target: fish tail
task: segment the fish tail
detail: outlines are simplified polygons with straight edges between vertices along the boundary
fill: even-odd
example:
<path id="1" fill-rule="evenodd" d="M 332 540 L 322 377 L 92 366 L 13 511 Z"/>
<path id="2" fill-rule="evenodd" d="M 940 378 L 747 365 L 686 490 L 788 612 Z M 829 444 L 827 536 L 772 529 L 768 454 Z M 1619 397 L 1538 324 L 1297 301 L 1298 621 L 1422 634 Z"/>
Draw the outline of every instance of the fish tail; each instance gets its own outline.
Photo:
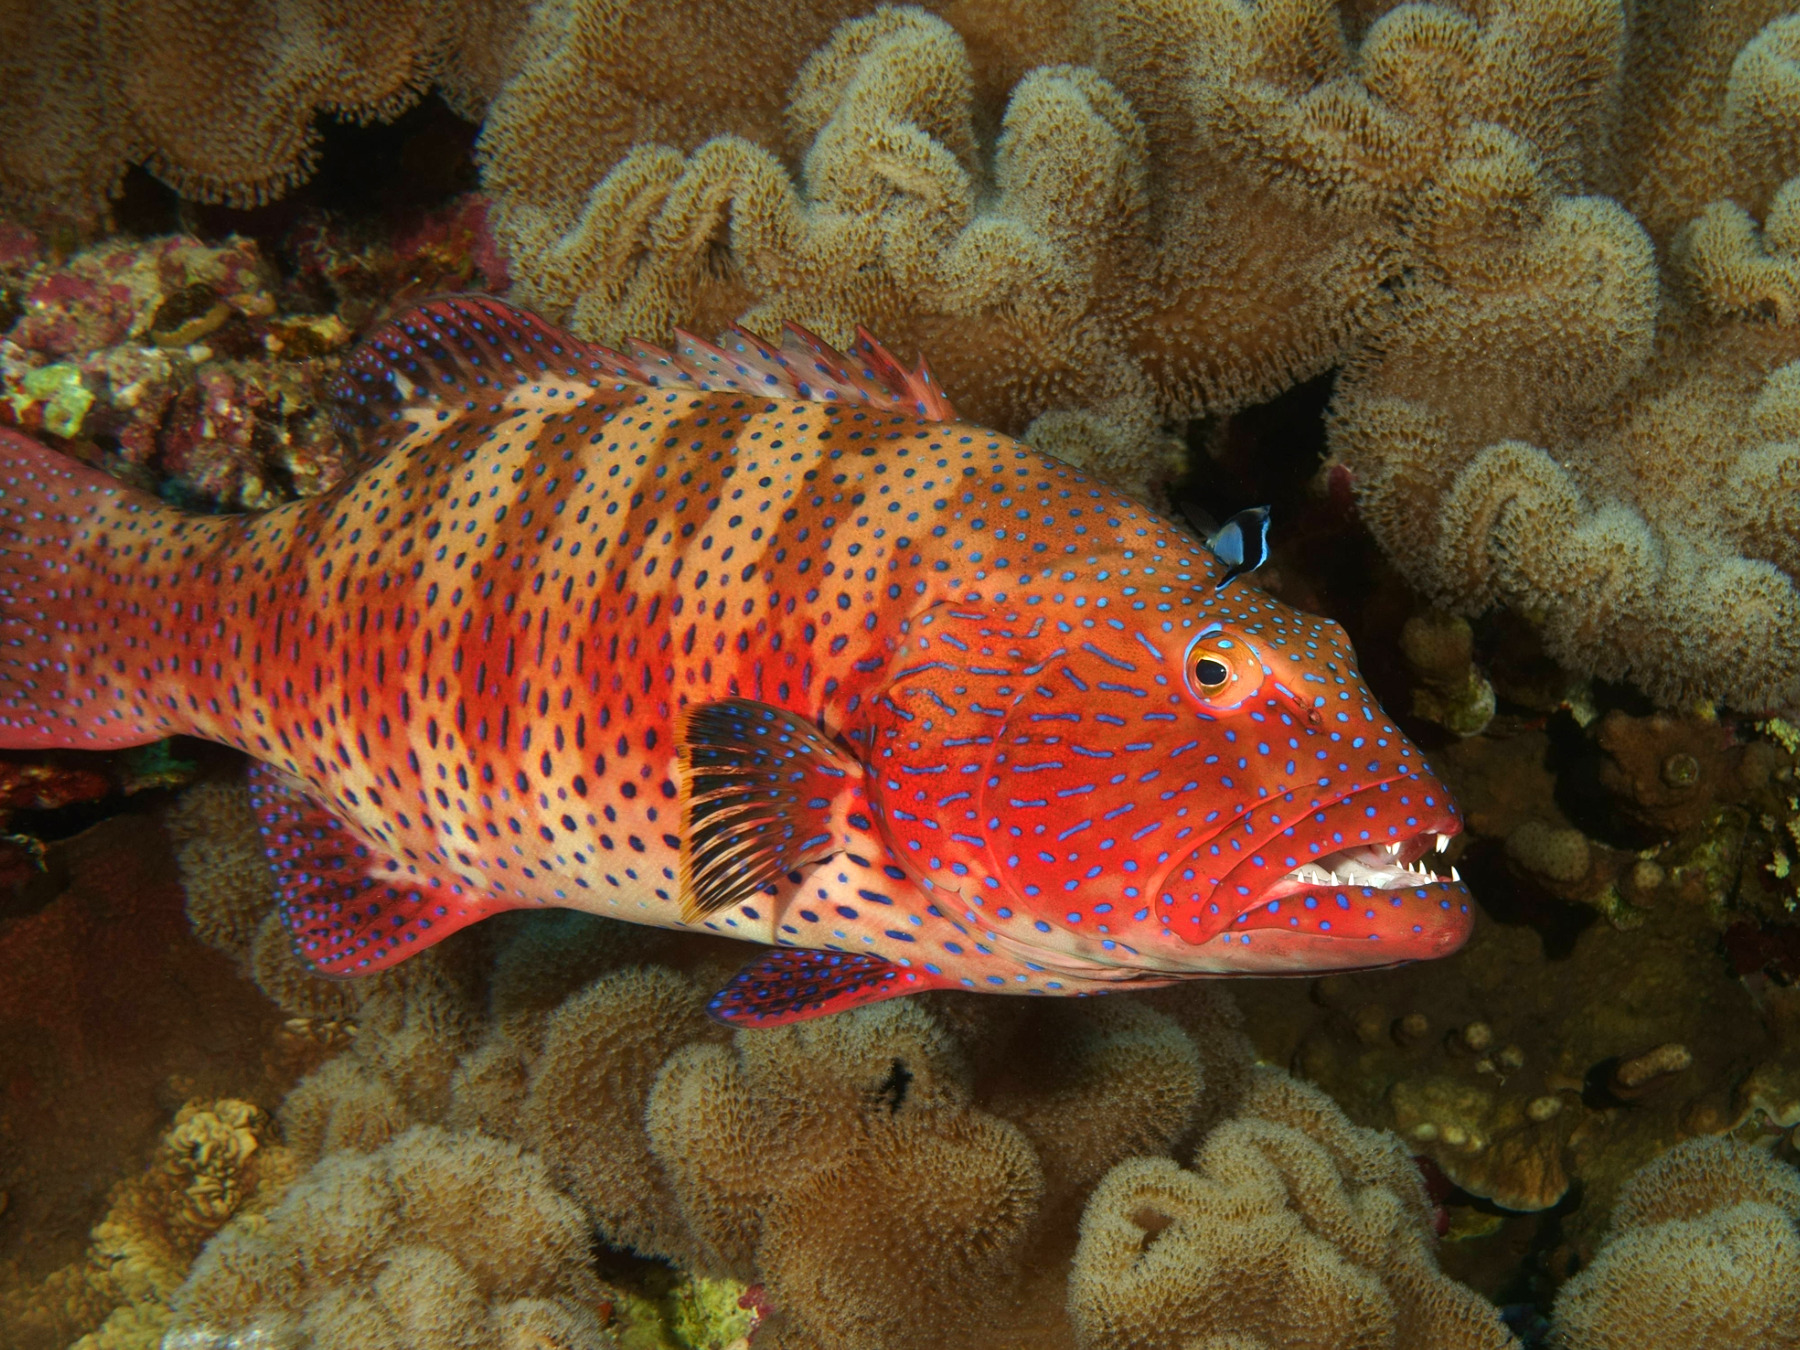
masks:
<path id="1" fill-rule="evenodd" d="M 220 523 L 182 514 L 102 473 L 0 427 L 0 748 L 63 747 L 101 749 L 143 744 L 191 728 L 180 697 L 182 580 L 196 549 L 221 529 Z"/>

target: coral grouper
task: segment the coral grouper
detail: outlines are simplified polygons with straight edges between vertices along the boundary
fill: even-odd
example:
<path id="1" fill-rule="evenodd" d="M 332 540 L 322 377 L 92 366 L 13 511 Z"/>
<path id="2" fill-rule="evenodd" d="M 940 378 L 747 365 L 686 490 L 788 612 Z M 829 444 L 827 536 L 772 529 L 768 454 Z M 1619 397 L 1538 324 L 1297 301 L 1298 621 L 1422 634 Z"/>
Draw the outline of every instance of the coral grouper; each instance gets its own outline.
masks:
<path id="1" fill-rule="evenodd" d="M 1274 602 L 1172 523 L 1014 440 L 960 423 L 923 366 L 908 372 L 864 335 L 847 356 L 794 329 L 777 349 L 740 330 L 714 346 L 681 334 L 677 353 L 590 347 L 492 299 L 434 302 L 379 330 L 351 360 L 336 392 L 368 466 L 332 494 L 248 518 L 188 517 L 15 434 L 0 436 L 0 746 L 118 747 L 181 732 L 237 746 L 256 759 L 252 785 L 287 921 L 306 960 L 328 976 L 377 971 L 500 909 L 557 906 L 773 944 L 713 1002 L 722 1019 L 765 1026 L 939 986 L 1038 994 L 1087 994 L 1206 975 L 1367 968 L 1454 951 L 1470 929 L 1467 891 L 1427 865 L 1460 825 L 1443 787 L 1373 700 L 1339 627 Z"/>

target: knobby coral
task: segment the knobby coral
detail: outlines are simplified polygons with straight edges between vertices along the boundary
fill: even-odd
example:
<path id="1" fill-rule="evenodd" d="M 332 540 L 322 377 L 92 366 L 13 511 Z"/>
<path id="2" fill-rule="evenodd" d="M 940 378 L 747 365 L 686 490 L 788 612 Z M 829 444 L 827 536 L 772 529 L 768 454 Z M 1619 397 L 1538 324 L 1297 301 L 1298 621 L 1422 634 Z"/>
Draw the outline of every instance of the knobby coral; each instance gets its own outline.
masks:
<path id="1" fill-rule="evenodd" d="M 1589 1267 L 1566 1283 L 1555 1304 L 1554 1343 L 1565 1350 L 1608 1350 L 1667 1345 L 1712 1350 L 1751 1346 L 1775 1350 L 1800 1346 L 1800 1172 L 1755 1148 L 1720 1137 L 1704 1137 L 1682 1144 L 1639 1171 L 1621 1192 L 1612 1217 L 1612 1234 Z"/>
<path id="2" fill-rule="evenodd" d="M 317 151 L 316 114 L 329 113 L 357 120 L 389 119 L 435 83 L 455 109 L 475 119 L 511 69 L 510 54 L 525 17 L 523 0 L 460 5 L 449 0 L 408 0 L 403 4 L 326 0 L 290 5 L 258 0 L 80 0 L 48 6 L 10 0 L 0 6 L 0 105 L 10 132 L 0 150 L 0 195 L 15 205 L 88 219 L 101 213 L 129 163 L 142 163 L 189 197 L 251 205 L 279 195 L 311 172 Z"/>

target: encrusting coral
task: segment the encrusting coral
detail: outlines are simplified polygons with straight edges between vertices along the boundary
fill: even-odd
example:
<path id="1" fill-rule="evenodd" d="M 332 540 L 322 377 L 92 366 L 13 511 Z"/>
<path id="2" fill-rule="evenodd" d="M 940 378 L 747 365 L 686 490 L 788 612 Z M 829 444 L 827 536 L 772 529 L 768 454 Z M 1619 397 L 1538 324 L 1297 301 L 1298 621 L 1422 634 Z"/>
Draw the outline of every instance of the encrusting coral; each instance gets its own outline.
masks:
<path id="1" fill-rule="evenodd" d="M 1636 1350 L 1640 1347 L 1680 1345 L 1686 1350 L 1730 1350 L 1751 1346 L 1772 1350 L 1800 1346 L 1800 1172 L 1753 1147 L 1726 1138 L 1706 1137 L 1685 1142 L 1639 1171 L 1622 1190 L 1612 1216 L 1612 1234 L 1591 1265 L 1564 1285 L 1555 1302 L 1553 1344 L 1563 1350 Z"/>
<path id="2" fill-rule="evenodd" d="M 368 2 L 315 0 L 292 6 L 263 0 L 81 0 L 47 6 L 11 0 L 0 5 L 0 104 L 9 133 L 0 151 L 0 195 L 17 206 L 89 220 L 101 213 L 130 163 L 142 163 L 189 197 L 249 206 L 279 195 L 311 172 L 317 151 L 316 114 L 324 112 L 363 121 L 391 118 L 435 83 L 455 109 L 474 119 L 511 70 L 509 56 L 524 20 L 524 0 Z"/>

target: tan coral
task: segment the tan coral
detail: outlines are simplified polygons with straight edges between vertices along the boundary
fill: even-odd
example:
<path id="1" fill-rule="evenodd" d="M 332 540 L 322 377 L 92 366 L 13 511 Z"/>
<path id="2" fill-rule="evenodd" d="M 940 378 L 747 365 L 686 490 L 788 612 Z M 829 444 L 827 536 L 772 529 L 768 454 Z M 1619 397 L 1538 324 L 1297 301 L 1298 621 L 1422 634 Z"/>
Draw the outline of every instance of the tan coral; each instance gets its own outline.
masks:
<path id="1" fill-rule="evenodd" d="M 1502 599 L 1541 620 L 1550 652 L 1576 670 L 1633 681 L 1667 704 L 1708 696 L 1751 709 L 1792 707 L 1800 694 L 1800 598 L 1792 573 L 1796 519 L 1784 487 L 1794 475 L 1791 363 L 1800 357 L 1800 181 L 1779 192 L 1760 232 L 1736 206 L 1718 204 L 1675 240 L 1661 303 L 1649 239 L 1617 206 L 1593 198 L 1555 198 L 1520 241 L 1444 253 L 1450 278 L 1343 378 L 1334 412 L 1333 449 L 1355 472 L 1371 526 L 1405 571 L 1447 603 L 1470 611 Z"/>
<path id="2" fill-rule="evenodd" d="M 1325 0 L 1257 5 L 1074 1 L 1000 23 L 988 6 L 888 9 L 841 24 L 793 77 L 784 132 L 772 127 L 773 89 L 718 81 L 675 114 L 651 108 L 646 90 L 668 53 L 631 54 L 623 77 L 596 63 L 643 19 L 636 4 L 574 1 L 538 12 L 530 70 L 497 100 L 482 140 L 498 229 L 518 259 L 518 297 L 598 340 L 667 336 L 675 324 L 708 331 L 736 318 L 762 330 L 793 319 L 840 343 L 860 321 L 904 351 L 925 352 L 962 410 L 1146 491 L 1173 469 L 1168 427 L 1194 413 L 1238 407 L 1329 368 L 1388 309 L 1416 199 L 1472 139 L 1528 143 L 1570 174 L 1585 161 L 1618 25 L 1584 4 L 1501 7 L 1484 27 L 1447 9 L 1414 7 L 1376 22 L 1354 50 Z M 766 81 L 778 77 L 759 29 L 724 24 L 695 52 L 696 32 L 659 35 L 708 69 L 728 57 Z"/>
<path id="3" fill-rule="evenodd" d="M 297 1157 L 309 1165 L 331 1152 L 371 1152 L 385 1145 L 415 1122 L 396 1091 L 358 1056 L 352 1053 L 338 1056 L 300 1081 L 283 1101 L 279 1114 L 284 1138 Z"/>
<path id="4" fill-rule="evenodd" d="M 1570 1179 L 1564 1150 L 1574 1120 L 1563 1112 L 1563 1100 L 1555 1096 L 1526 1097 L 1444 1074 L 1394 1082 L 1387 1095 L 1395 1130 L 1413 1146 L 1433 1159 L 1449 1180 L 1467 1192 L 1516 1212 L 1538 1212 L 1556 1205 L 1569 1189 Z"/>
<path id="5" fill-rule="evenodd" d="M 606 976 L 569 1000 L 549 1017 L 520 1122 L 524 1138 L 544 1156 L 561 1186 L 582 1203 L 612 1240 L 647 1254 L 676 1255 L 686 1247 L 679 1213 L 642 1129 L 645 1107 L 664 1061 L 684 1044 L 723 1036 L 706 1017 L 702 992 L 673 972 L 662 968 L 631 968 Z"/>
<path id="6" fill-rule="evenodd" d="M 1682 1144 L 1640 1171 L 1626 1184 L 1613 1211 L 1611 1235 L 1590 1266 L 1563 1285 L 1555 1303 L 1552 1343 L 1564 1350 L 1622 1350 L 1676 1344 L 1694 1350 L 1728 1350 L 1751 1345 L 1773 1350 L 1800 1346 L 1800 1173 L 1755 1148 L 1724 1137 L 1705 1137 Z"/>
<path id="7" fill-rule="evenodd" d="M 87 1259 L 53 1273 L 28 1304 L 17 1303 L 14 1294 L 0 1302 L 0 1316 L 33 1343 L 55 1330 L 81 1350 L 153 1350 L 169 1326 L 169 1304 L 204 1242 L 237 1215 L 259 1215 L 275 1205 L 299 1171 L 295 1157 L 279 1143 L 266 1114 L 253 1104 L 232 1098 L 185 1104 L 163 1136 L 151 1167 L 114 1187 L 106 1216 L 94 1227 Z"/>
<path id="8" fill-rule="evenodd" d="M 1044 1171 L 1047 1203 L 1083 1199 L 1103 1174 L 1125 1157 L 1165 1153 L 1189 1134 L 1208 1092 L 1219 1090 L 1202 1072 L 1202 1053 L 1173 1019 L 1137 1001 L 1111 1000 L 1088 1008 L 1050 1002 L 1035 1004 L 1019 1029 L 996 1049 L 994 1068 L 986 1075 L 976 1098 L 984 1109 L 1018 1126 L 1035 1149 Z"/>
<path id="9" fill-rule="evenodd" d="M 274 906 L 273 880 L 245 784 L 240 779 L 203 781 L 188 789 L 167 812 L 164 823 L 174 843 L 187 897 L 188 921 L 199 940 L 238 959 L 247 960 L 259 926 Z"/>
<path id="10" fill-rule="evenodd" d="M 1235 1015 L 1217 991 L 1204 992 L 1182 1011 L 1209 1045 L 1202 1049 L 1169 1014 L 1131 999 L 1066 1005 L 954 996 L 899 1000 L 777 1029 L 727 1033 L 703 1014 L 706 987 L 664 967 L 630 967 L 605 975 L 550 1014 L 540 1032 L 488 1040 L 468 1058 L 455 1110 L 501 1112 L 528 1061 L 525 1096 L 508 1128 L 539 1149 L 609 1242 L 667 1256 L 687 1271 L 764 1283 L 780 1317 L 768 1332 L 780 1345 L 840 1348 L 926 1346 L 978 1334 L 997 1347 L 1062 1342 L 1061 1287 L 1081 1197 L 1104 1170 L 1132 1155 L 1169 1153 L 1209 1118 L 1235 1110 L 1249 1059 Z M 1217 1103 L 1208 1094 L 1202 1066 L 1219 1082 Z"/>
<path id="11" fill-rule="evenodd" d="M 1114 1167 L 1089 1200 L 1070 1284 L 1070 1312 L 1082 1350 L 1232 1343 L 1292 1347 L 1390 1346 L 1400 1350 L 1454 1350 L 1515 1345 L 1490 1304 L 1438 1271 L 1432 1248 L 1430 1207 L 1417 1171 L 1396 1138 L 1352 1126 L 1323 1094 L 1267 1068 L 1255 1077 L 1244 1116 L 1220 1126 L 1204 1141 L 1191 1172 L 1166 1159 L 1134 1159 Z"/>
<path id="12" fill-rule="evenodd" d="M 1764 0 L 1637 7 L 1613 69 L 1593 72 L 1604 96 L 1579 110 L 1577 139 L 1603 148 L 1559 170 L 1537 132 L 1525 137 L 1535 155 L 1502 153 L 1447 176 L 1414 234 L 1426 266 L 1392 326 L 1351 362 L 1334 405 L 1332 449 L 1352 470 L 1375 534 L 1416 584 L 1467 613 L 1501 600 L 1542 622 L 1551 654 L 1576 672 L 1633 681 L 1666 705 L 1711 698 L 1756 711 L 1800 704 L 1800 561 L 1794 365 L 1800 350 L 1800 136 L 1800 81 L 1793 77 L 1800 22 Z M 1618 201 L 1570 194 L 1601 188 Z"/>
<path id="13" fill-rule="evenodd" d="M 785 1316 L 828 1345 L 876 1345 L 902 1350 L 952 1344 L 967 1328 L 995 1320 L 1015 1290 L 1044 1182 L 1031 1146 L 1017 1129 L 985 1113 L 965 1110 L 938 1120 L 923 1112 L 876 1119 L 849 1150 L 780 1192 L 768 1214 L 757 1256 L 771 1298 Z M 930 1205 L 917 1204 L 919 1185 L 929 1186 Z"/>
<path id="14" fill-rule="evenodd" d="M 258 1224 L 233 1223 L 208 1245 L 174 1300 L 173 1329 L 184 1345 L 221 1346 L 264 1337 L 281 1344 L 288 1338 L 321 1347 L 428 1350 L 492 1350 L 528 1343 L 529 1328 L 562 1329 L 568 1350 L 598 1350 L 611 1344 L 594 1314 L 600 1291 L 588 1269 L 588 1228 L 575 1206 L 552 1189 L 541 1161 L 501 1141 L 418 1126 L 375 1152 L 331 1154 L 304 1176 Z"/>
<path id="15" fill-rule="evenodd" d="M 175 844 L 190 924 L 199 940 L 235 958 L 277 1005 L 296 1017 L 339 1019 L 351 1014 L 368 988 L 364 984 L 326 980 L 311 973 L 296 954 L 275 902 L 273 878 L 244 781 L 238 778 L 209 780 L 192 786 L 168 811 L 164 822 Z"/>
<path id="16" fill-rule="evenodd" d="M 18 205 L 92 219 L 117 189 L 127 163 L 142 163 L 190 198 L 252 206 L 279 195 L 311 172 L 317 151 L 316 117 L 323 112 L 361 121 L 390 119 L 437 80 L 456 109 L 475 117 L 513 68 L 510 53 L 523 25 L 523 0 L 499 0 L 479 6 L 431 0 L 392 4 L 332 0 L 282 6 L 263 0 L 79 0 L 51 9 L 13 2 L 0 9 L 0 31 L 6 38 L 0 84 L 10 125 L 34 129 L 0 147 L 0 193 Z"/>
<path id="17" fill-rule="evenodd" d="M 1603 167 L 1597 183 L 1631 209 L 1659 241 L 1664 241 L 1716 200 L 1729 199 L 1760 216 L 1774 187 L 1800 168 L 1800 85 L 1796 84 L 1792 57 L 1800 50 L 1800 30 L 1785 0 L 1722 0 L 1707 5 L 1657 4 L 1637 7 L 1623 78 L 1632 95 L 1620 103 L 1612 161 Z"/>

